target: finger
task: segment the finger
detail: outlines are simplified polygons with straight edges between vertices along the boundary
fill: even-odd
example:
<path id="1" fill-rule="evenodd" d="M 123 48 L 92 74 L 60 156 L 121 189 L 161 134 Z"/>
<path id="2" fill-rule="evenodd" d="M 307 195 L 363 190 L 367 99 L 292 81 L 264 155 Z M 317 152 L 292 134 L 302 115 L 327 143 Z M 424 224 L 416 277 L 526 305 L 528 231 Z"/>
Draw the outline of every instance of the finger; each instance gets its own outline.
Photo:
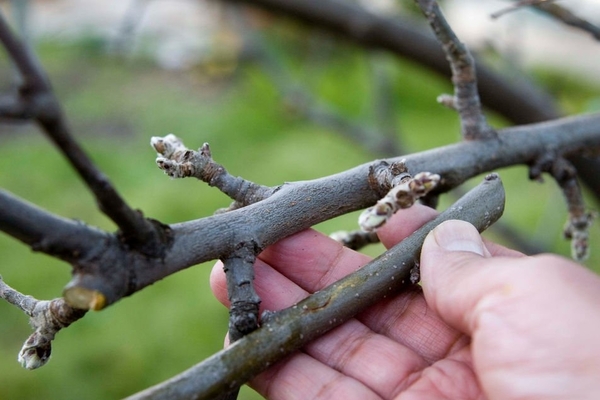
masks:
<path id="1" fill-rule="evenodd" d="M 377 232 L 382 244 L 387 248 L 391 248 L 402 240 L 410 235 L 424 224 L 437 216 L 438 212 L 431 208 L 417 203 L 411 207 L 406 209 L 402 209 L 392 216 L 388 222 L 383 226 Z"/>
<path id="2" fill-rule="evenodd" d="M 364 255 L 343 247 L 338 243 L 313 230 L 306 230 L 283 240 L 271 246 L 261 254 L 260 258 L 278 270 L 284 275 L 304 289 L 310 292 L 315 292 L 349 274 L 368 262 L 370 258 Z M 425 223 L 435 217 L 437 213 L 430 208 L 420 205 L 416 205 L 408 209 L 398 211 L 385 226 L 378 231 L 383 244 L 389 247 L 405 238 Z"/>
<path id="3" fill-rule="evenodd" d="M 356 399 L 381 399 L 378 395 L 359 381 L 346 376 L 342 373 L 337 371 L 307 355 L 302 353 L 297 354 L 277 364 L 250 381 L 250 385 L 266 398 L 273 399 L 298 400 L 311 399 L 345 399 L 349 400 Z"/>

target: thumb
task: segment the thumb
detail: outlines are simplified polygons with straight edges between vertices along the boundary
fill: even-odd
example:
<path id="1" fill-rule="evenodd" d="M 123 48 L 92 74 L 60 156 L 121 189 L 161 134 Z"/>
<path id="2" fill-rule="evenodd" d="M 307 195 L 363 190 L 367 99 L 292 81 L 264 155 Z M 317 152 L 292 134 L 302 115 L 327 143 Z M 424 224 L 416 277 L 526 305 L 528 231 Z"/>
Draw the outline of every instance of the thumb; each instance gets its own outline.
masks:
<path id="1" fill-rule="evenodd" d="M 424 242 L 421 253 L 421 282 L 428 305 L 450 325 L 466 333 L 470 333 L 469 324 L 469 317 L 478 300 L 485 293 L 477 293 L 479 289 L 487 286 L 477 282 L 484 265 L 494 261 L 476 228 L 467 222 L 452 219 L 441 224 L 429 233 Z"/>

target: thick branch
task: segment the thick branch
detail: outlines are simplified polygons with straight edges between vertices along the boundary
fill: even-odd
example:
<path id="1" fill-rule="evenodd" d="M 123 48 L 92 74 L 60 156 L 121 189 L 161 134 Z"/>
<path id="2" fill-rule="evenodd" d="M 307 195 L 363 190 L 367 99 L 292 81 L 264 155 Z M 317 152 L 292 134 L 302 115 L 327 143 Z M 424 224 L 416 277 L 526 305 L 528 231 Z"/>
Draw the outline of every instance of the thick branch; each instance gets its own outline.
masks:
<path id="1" fill-rule="evenodd" d="M 258 249 L 263 249 L 281 239 L 323 221 L 372 205 L 386 194 L 389 188 L 380 188 L 371 181 L 372 170 L 379 162 L 359 166 L 339 174 L 311 181 L 287 183 L 267 199 L 230 212 L 179 224 L 172 225 L 172 243 L 163 259 L 148 259 L 135 254 L 106 253 L 106 263 L 99 261 L 76 272 L 68 290 L 77 288 L 102 293 L 108 305 L 169 275 L 192 265 L 219 258 L 234 251 L 236 245 L 253 240 Z M 468 141 L 406 156 L 405 162 L 411 173 L 426 170 L 442 176 L 435 192 L 442 193 L 459 185 L 470 178 L 499 168 L 521 164 L 530 165 L 551 149 L 560 149 L 561 155 L 568 156 L 600 149 L 600 114 L 596 114 L 501 130 L 497 139 L 482 141 Z M 402 160 L 389 159 L 389 165 Z"/>
<path id="2" fill-rule="evenodd" d="M 102 253 L 110 241 L 116 242 L 114 236 L 80 222 L 59 217 L 41 209 L 34 205 L 18 198 L 0 188 L 0 230 L 30 246 L 33 250 L 42 252 L 62 259 L 68 262 L 75 262 L 80 259 L 89 257 L 93 252 Z"/>
<path id="3" fill-rule="evenodd" d="M 72 136 L 58 101 L 54 95 L 44 72 L 36 58 L 26 45 L 17 39 L 10 29 L 2 14 L 0 12 L 0 40 L 23 77 L 23 84 L 17 98 L 14 102 L 3 101 L 4 117 L 35 118 L 37 122 L 69 161 L 93 193 L 101 210 L 118 225 L 127 243 L 149 255 L 160 255 L 164 250 L 165 234 L 161 226 L 145 219 L 139 211 L 132 210 L 121 197 L 105 175 L 100 172 Z M 14 113 L 22 109 L 23 114 L 19 116 Z"/>
<path id="4" fill-rule="evenodd" d="M 167 381 L 128 398 L 129 400 L 154 399 L 209 399 L 229 389 L 230 385 L 243 383 L 316 338 L 390 295 L 396 295 L 410 284 L 411 273 L 419 256 L 421 246 L 426 235 L 436 226 L 449 219 L 461 219 L 472 223 L 482 232 L 501 216 L 504 206 L 504 192 L 499 178 L 493 173 L 481 184 L 458 201 L 433 221 L 426 224 L 409 237 L 354 273 L 312 295 L 288 309 L 269 313 L 261 328 L 187 371 Z"/>

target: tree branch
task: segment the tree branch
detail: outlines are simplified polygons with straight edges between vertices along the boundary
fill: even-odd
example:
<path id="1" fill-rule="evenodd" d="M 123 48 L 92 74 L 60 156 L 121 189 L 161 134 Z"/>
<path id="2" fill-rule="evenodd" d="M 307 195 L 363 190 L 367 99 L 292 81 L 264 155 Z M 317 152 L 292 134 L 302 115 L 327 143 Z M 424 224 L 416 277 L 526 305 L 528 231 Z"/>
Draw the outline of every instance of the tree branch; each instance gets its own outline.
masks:
<path id="1" fill-rule="evenodd" d="M 535 179 L 541 180 L 541 172 L 548 172 L 555 180 L 562 190 L 566 201 L 569 214 L 569 217 L 564 229 L 564 237 L 571 240 L 572 258 L 578 261 L 584 261 L 589 255 L 589 228 L 595 216 L 595 214 L 586 210 L 582 192 L 577 180 L 576 170 L 567 160 L 559 156 L 553 156 L 551 154 L 538 160 L 530 169 L 530 176 Z"/>
<path id="2" fill-rule="evenodd" d="M 5 191 L 0 188 L 0 230 L 30 246 L 35 251 L 39 251 L 64 260 L 68 262 L 75 262 L 83 258 L 89 258 L 94 253 L 101 253 L 109 246 L 116 243 L 116 238 L 112 235 L 87 225 L 82 222 L 66 219 L 52 214 Z"/>
<path id="3" fill-rule="evenodd" d="M 293 306 L 284 310 L 266 313 L 261 328 L 197 365 L 163 383 L 150 388 L 128 398 L 128 400 L 172 399 L 210 399 L 222 392 L 229 390 L 232 385 L 240 385 L 278 361 L 315 339 L 390 295 L 396 295 L 410 285 L 411 272 L 415 266 L 425 236 L 436 226 L 449 219 L 462 219 L 475 225 L 479 231 L 485 230 L 500 217 L 504 208 L 504 193 L 501 182 L 497 175 L 491 174 L 477 187 L 432 221 L 426 224 L 410 236 L 371 262 L 350 275 L 310 296 Z"/>
<path id="4" fill-rule="evenodd" d="M 477 78 L 475 72 L 475 62 L 465 45 L 459 40 L 450 26 L 447 22 L 435 0 L 414 0 L 418 5 L 428 20 L 435 34 L 443 48 L 452 71 L 452 80 L 454 87 L 454 95 L 451 102 L 452 108 L 457 110 L 460 116 L 462 136 L 465 140 L 486 139 L 495 136 L 495 131 L 488 125 L 482 110 L 477 85 Z M 443 104 L 448 103 L 448 97 L 443 97 Z"/>
<path id="5" fill-rule="evenodd" d="M 276 192 L 264 200 L 230 212 L 169 226 L 171 240 L 162 258 L 149 258 L 122 245 L 117 236 L 91 230 L 83 225 L 46 215 L 35 207 L 11 200 L 5 193 L 0 199 L 0 204 L 10 208 L 0 207 L 0 229 L 30 245 L 36 242 L 54 243 L 51 231 L 55 225 L 64 231 L 57 231 L 73 243 L 63 252 L 56 251 L 53 245 L 44 245 L 36 249 L 53 255 L 60 253 L 74 266 L 73 278 L 63 293 L 71 306 L 78 308 L 102 308 L 182 269 L 231 254 L 239 244 L 253 241 L 259 251 L 287 236 L 334 217 L 371 206 L 389 192 L 389 188 L 372 183 L 372 169 L 381 163 L 377 162 L 362 165 L 338 174 L 310 181 L 286 183 Z M 552 149 L 560 156 L 566 157 L 600 150 L 600 113 L 500 130 L 497 139 L 482 141 L 467 141 L 403 157 L 409 172 L 428 171 L 440 175 L 441 179 L 434 192 L 443 193 L 482 173 L 520 164 L 531 165 Z M 101 239 L 88 251 L 80 254 L 68 252 L 82 245 L 77 242 L 80 229 L 83 237 L 89 235 Z M 391 165 L 402 160 L 397 158 L 386 161 Z M 34 219 L 39 215 L 44 217 L 42 225 Z"/>
<path id="6" fill-rule="evenodd" d="M 514 11 L 527 6 L 533 7 L 564 23 L 565 24 L 590 33 L 596 40 L 600 40 L 600 27 L 599 27 L 584 19 L 577 16 L 572 12 L 566 8 L 558 4 L 551 0 L 522 0 L 511 6 L 496 12 L 491 15 L 492 18 L 498 18 L 509 12 Z"/>
<path id="7" fill-rule="evenodd" d="M 151 142 L 152 147 L 158 152 L 156 162 L 159 168 L 172 178 L 194 177 L 216 187 L 235 201 L 239 207 L 245 206 L 267 198 L 279 189 L 259 185 L 239 177 L 235 177 L 229 174 L 224 167 L 213 160 L 208 143 L 204 143 L 198 151 L 189 150 L 178 137 L 172 134 L 162 137 L 152 137 Z"/>
<path id="8" fill-rule="evenodd" d="M 423 29 L 410 20 L 396 16 L 392 18 L 376 15 L 352 3 L 332 0 L 226 0 L 233 3 L 244 3 L 276 13 L 288 16 L 311 25 L 320 27 L 366 47 L 387 50 L 394 54 L 414 60 L 425 67 L 449 77 L 451 72 L 440 45 L 429 31 Z M 484 104 L 515 123 L 523 124 L 557 118 L 559 114 L 555 103 L 549 96 L 527 82 L 511 83 L 482 64 L 476 62 L 477 77 L 479 84 L 479 93 Z"/>
<path id="9" fill-rule="evenodd" d="M 162 225 L 144 218 L 141 212 L 132 210 L 121 197 L 105 175 L 96 168 L 94 164 L 72 136 L 58 101 L 54 95 L 46 75 L 33 54 L 25 44 L 18 40 L 10 29 L 0 11 L 0 40 L 23 77 L 22 86 L 14 101 L 4 101 L 0 110 L 4 111 L 3 118 L 34 118 L 75 169 L 95 196 L 101 211 L 114 221 L 120 229 L 125 242 L 148 255 L 159 256 L 164 250 L 164 245 L 168 239 Z"/>

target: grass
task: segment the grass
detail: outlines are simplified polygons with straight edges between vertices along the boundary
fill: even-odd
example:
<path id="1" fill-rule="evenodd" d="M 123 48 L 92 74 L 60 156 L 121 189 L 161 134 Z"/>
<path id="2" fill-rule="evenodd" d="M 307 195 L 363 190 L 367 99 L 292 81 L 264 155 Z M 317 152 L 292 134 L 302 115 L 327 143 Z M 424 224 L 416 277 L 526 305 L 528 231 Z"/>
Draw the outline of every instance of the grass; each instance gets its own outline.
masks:
<path id="1" fill-rule="evenodd" d="M 288 181 L 311 179 L 335 173 L 375 158 L 360 147 L 335 133 L 286 113 L 269 78 L 254 65 L 239 66 L 233 75 L 210 81 L 199 69 L 180 73 L 158 70 L 143 60 L 124 63 L 76 44 L 69 46 L 45 42 L 38 48 L 79 140 L 131 205 L 144 211 L 145 215 L 170 223 L 202 217 L 230 203 L 221 193 L 194 180 L 170 180 L 155 167 L 149 137 L 172 132 L 183 138 L 189 147 L 197 147 L 209 141 L 215 158 L 232 172 L 262 184 L 273 185 Z M 176 274 L 99 313 L 92 313 L 57 335 L 51 362 L 41 370 L 27 371 L 16 365 L 16 353 L 30 332 L 24 316 L 12 306 L 0 301 L 0 374 L 3 378 L 0 397 L 26 399 L 111 399 L 126 396 L 178 373 L 220 349 L 227 324 L 227 311 L 213 299 L 207 282 L 211 264 L 202 264 Z M 115 226 L 96 210 L 93 199 L 65 161 L 34 127 L 9 128 L 3 124 L 0 128 L 0 186 L 59 215 L 77 219 L 113 231 Z M 389 60 L 393 69 L 399 127 L 409 149 L 422 150 L 457 140 L 458 124 L 455 114 L 435 105 L 435 96 L 449 90 L 448 84 L 407 63 Z M 500 171 L 507 186 L 507 210 L 504 218 L 563 254 L 568 254 L 567 245 L 558 239 L 565 215 L 563 202 L 554 201 L 560 194 L 551 182 L 541 185 L 527 181 L 524 167 Z M 349 48 L 328 59 L 309 80 L 312 88 L 350 118 L 368 122 L 370 95 L 366 57 Z M 69 278 L 69 266 L 46 256 L 36 254 L 4 234 L 0 238 L 0 272 L 5 280 L 20 291 L 42 298 L 58 297 Z M 356 227 L 356 214 L 321 223 L 317 228 L 326 232 Z M 293 72 L 302 77 L 301 62 L 296 58 Z M 258 398 L 248 389 L 243 390 L 241 399 Z M 575 92 L 569 108 L 583 104 Z M 588 265 L 599 266 L 598 249 Z M 600 92 L 586 89 L 588 101 Z M 594 228 L 592 241 L 598 243 L 598 228 Z M 382 248 L 374 246 L 367 251 L 374 255 Z"/>

